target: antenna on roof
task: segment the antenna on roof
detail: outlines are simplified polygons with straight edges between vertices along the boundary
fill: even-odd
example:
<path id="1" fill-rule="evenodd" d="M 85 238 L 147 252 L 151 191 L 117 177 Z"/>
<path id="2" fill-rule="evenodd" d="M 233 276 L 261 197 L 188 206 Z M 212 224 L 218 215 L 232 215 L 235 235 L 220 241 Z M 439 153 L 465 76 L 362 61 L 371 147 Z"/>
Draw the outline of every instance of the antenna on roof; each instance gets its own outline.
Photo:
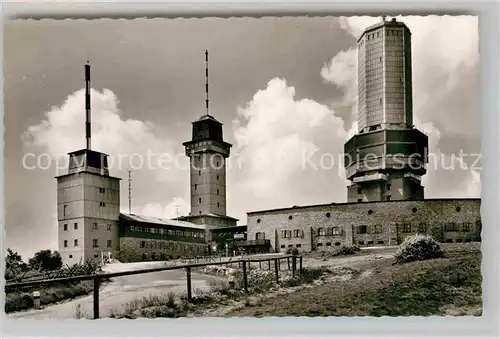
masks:
<path id="1" fill-rule="evenodd" d="M 208 50 L 206 50 L 205 53 L 205 59 L 206 77 L 206 115 L 209 115 L 209 100 L 208 81 Z"/>
<path id="2" fill-rule="evenodd" d="M 91 106 L 90 89 L 91 91 L 90 84 L 90 63 L 88 60 L 85 66 L 85 79 L 86 87 L 85 98 L 86 120 L 85 127 L 86 125 L 86 149 L 89 150 L 91 149 Z"/>
<path id="3" fill-rule="evenodd" d="M 382 15 L 382 21 L 385 22 L 386 20 L 387 15 L 386 17 L 386 15 Z"/>
<path id="4" fill-rule="evenodd" d="M 129 170 L 128 171 L 129 176 L 128 179 L 128 185 L 129 183 L 128 190 L 128 198 L 129 210 L 129 214 L 133 214 L 131 212 L 131 201 L 132 197 L 131 192 L 131 183 L 132 185 L 131 172 L 133 171 Z"/>

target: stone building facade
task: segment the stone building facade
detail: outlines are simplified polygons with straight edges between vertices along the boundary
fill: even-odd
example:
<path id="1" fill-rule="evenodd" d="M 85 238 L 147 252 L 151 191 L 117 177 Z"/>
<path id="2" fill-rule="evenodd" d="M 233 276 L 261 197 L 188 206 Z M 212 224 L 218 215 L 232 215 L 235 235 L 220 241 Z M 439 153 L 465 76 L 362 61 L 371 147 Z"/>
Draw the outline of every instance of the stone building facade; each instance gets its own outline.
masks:
<path id="1" fill-rule="evenodd" d="M 318 250 L 329 251 L 344 245 L 356 245 L 360 247 L 391 246 L 400 244 L 406 237 L 417 233 L 430 235 L 440 242 L 463 242 L 480 241 L 481 233 L 480 199 L 427 199 L 427 200 L 329 204 L 297 207 L 253 212 L 248 213 L 247 239 L 252 240 L 261 240 L 265 239 L 270 241 L 270 252 L 284 252 L 291 248 L 296 248 L 302 252 Z"/>

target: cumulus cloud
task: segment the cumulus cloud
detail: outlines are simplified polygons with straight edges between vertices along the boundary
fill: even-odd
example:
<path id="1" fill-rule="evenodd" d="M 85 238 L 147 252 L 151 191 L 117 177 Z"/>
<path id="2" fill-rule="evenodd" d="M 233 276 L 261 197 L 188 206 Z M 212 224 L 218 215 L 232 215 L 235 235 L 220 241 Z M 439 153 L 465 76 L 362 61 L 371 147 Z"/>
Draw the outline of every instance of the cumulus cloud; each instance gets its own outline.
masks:
<path id="1" fill-rule="evenodd" d="M 171 182 L 175 180 L 171 172 L 177 172 L 187 165 L 184 154 L 174 154 L 174 145 L 172 141 L 165 138 L 157 131 L 152 122 L 133 119 L 125 119 L 118 107 L 119 101 L 115 94 L 110 90 L 106 89 L 99 91 L 91 89 L 92 124 L 91 149 L 109 154 L 109 161 L 110 171 L 123 176 L 127 170 L 133 170 L 151 175 L 159 181 Z M 55 106 L 49 111 L 45 113 L 45 119 L 38 124 L 30 126 L 22 137 L 26 149 L 37 149 L 41 152 L 46 152 L 54 159 L 53 168 L 58 174 L 66 172 L 68 158 L 67 153 L 73 151 L 85 148 L 85 108 L 83 104 L 85 93 L 83 89 L 70 94 L 60 106 Z"/>
<path id="2" fill-rule="evenodd" d="M 328 175 L 341 180 L 338 173 L 342 164 L 338 162 L 339 155 L 341 155 L 346 132 L 343 128 L 343 123 L 329 107 L 309 99 L 296 99 L 296 88 L 288 85 L 285 79 L 275 78 L 269 81 L 266 88 L 258 91 L 248 103 L 238 109 L 238 115 L 233 124 L 233 129 L 242 170 L 241 176 L 245 178 L 238 186 L 245 194 L 255 196 L 255 202 L 251 202 L 253 208 L 258 205 L 267 208 L 290 204 L 299 201 L 304 193 L 299 186 L 303 183 L 313 183 L 319 172 L 326 172 L 320 162 L 322 154 L 327 153 L 335 157 L 335 163 L 332 169 L 327 169 Z M 313 186 L 316 191 L 319 187 Z"/>
<path id="3" fill-rule="evenodd" d="M 175 218 L 179 216 L 187 215 L 189 212 L 189 204 L 184 198 L 180 197 L 174 197 L 170 202 L 165 205 L 158 203 L 148 203 L 140 208 L 137 212 L 133 211 L 131 212 L 136 214 L 162 218 Z"/>

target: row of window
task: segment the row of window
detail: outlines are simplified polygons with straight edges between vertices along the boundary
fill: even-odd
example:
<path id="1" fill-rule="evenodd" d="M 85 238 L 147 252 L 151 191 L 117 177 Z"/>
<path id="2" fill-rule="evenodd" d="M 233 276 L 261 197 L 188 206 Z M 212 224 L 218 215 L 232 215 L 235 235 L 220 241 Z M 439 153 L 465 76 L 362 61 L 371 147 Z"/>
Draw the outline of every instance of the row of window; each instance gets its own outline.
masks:
<path id="1" fill-rule="evenodd" d="M 98 230 L 99 226 L 98 227 L 98 223 L 93 223 L 93 226 L 92 230 Z M 107 231 L 111 231 L 112 230 L 112 226 L 111 224 L 107 224 L 106 227 L 107 227 Z M 68 230 L 68 224 L 64 224 L 63 226 L 63 230 L 66 231 Z M 78 224 L 76 221 L 74 224 L 74 230 L 78 230 Z"/>
<path id="2" fill-rule="evenodd" d="M 93 248 L 98 248 L 99 246 L 99 244 L 98 239 L 93 239 Z M 112 247 L 112 240 L 107 240 L 107 247 L 110 248 Z M 78 239 L 74 239 L 73 243 L 74 245 L 74 247 L 78 247 Z M 68 240 L 64 240 L 63 245 L 66 249 L 68 246 Z"/>
<path id="3" fill-rule="evenodd" d="M 166 235 L 176 236 L 183 237 L 204 238 L 205 236 L 204 232 L 200 232 L 188 231 L 168 229 L 162 228 L 150 227 L 134 226 L 130 226 L 130 228 L 129 228 L 131 232 L 139 232 L 155 234 Z"/>
<path id="4" fill-rule="evenodd" d="M 140 248 L 155 249 L 164 249 L 168 250 L 179 251 L 204 250 L 204 246 L 194 245 L 196 244 L 180 243 L 167 242 L 145 241 L 141 241 L 140 244 Z"/>

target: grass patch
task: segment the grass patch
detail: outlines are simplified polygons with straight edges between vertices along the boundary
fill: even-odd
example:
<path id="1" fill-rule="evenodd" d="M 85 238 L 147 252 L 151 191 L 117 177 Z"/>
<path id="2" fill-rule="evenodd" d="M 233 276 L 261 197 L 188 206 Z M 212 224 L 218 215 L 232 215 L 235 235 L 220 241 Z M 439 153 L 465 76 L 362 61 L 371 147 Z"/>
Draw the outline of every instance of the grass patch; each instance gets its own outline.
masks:
<path id="1" fill-rule="evenodd" d="M 441 315 L 455 313 L 455 315 L 466 314 L 480 315 L 482 306 L 481 289 L 482 280 L 480 254 L 469 254 L 465 256 L 414 262 L 405 264 L 392 266 L 389 261 L 382 261 L 369 269 L 370 274 L 362 274 L 352 280 L 338 282 L 315 287 L 282 297 L 265 300 L 260 306 L 247 308 L 230 313 L 229 316 L 295 316 L 418 316 Z M 449 310 L 459 310 L 454 313 Z"/>
<path id="2" fill-rule="evenodd" d="M 40 291 L 40 305 L 43 306 L 59 302 L 64 300 L 73 299 L 80 296 L 87 295 L 93 291 L 93 281 L 85 281 L 77 283 L 69 283 L 50 286 L 44 286 L 37 288 L 28 288 L 17 291 L 7 292 L 6 295 L 5 307 L 4 308 L 6 313 L 9 313 L 29 309 L 33 307 L 32 291 Z"/>

